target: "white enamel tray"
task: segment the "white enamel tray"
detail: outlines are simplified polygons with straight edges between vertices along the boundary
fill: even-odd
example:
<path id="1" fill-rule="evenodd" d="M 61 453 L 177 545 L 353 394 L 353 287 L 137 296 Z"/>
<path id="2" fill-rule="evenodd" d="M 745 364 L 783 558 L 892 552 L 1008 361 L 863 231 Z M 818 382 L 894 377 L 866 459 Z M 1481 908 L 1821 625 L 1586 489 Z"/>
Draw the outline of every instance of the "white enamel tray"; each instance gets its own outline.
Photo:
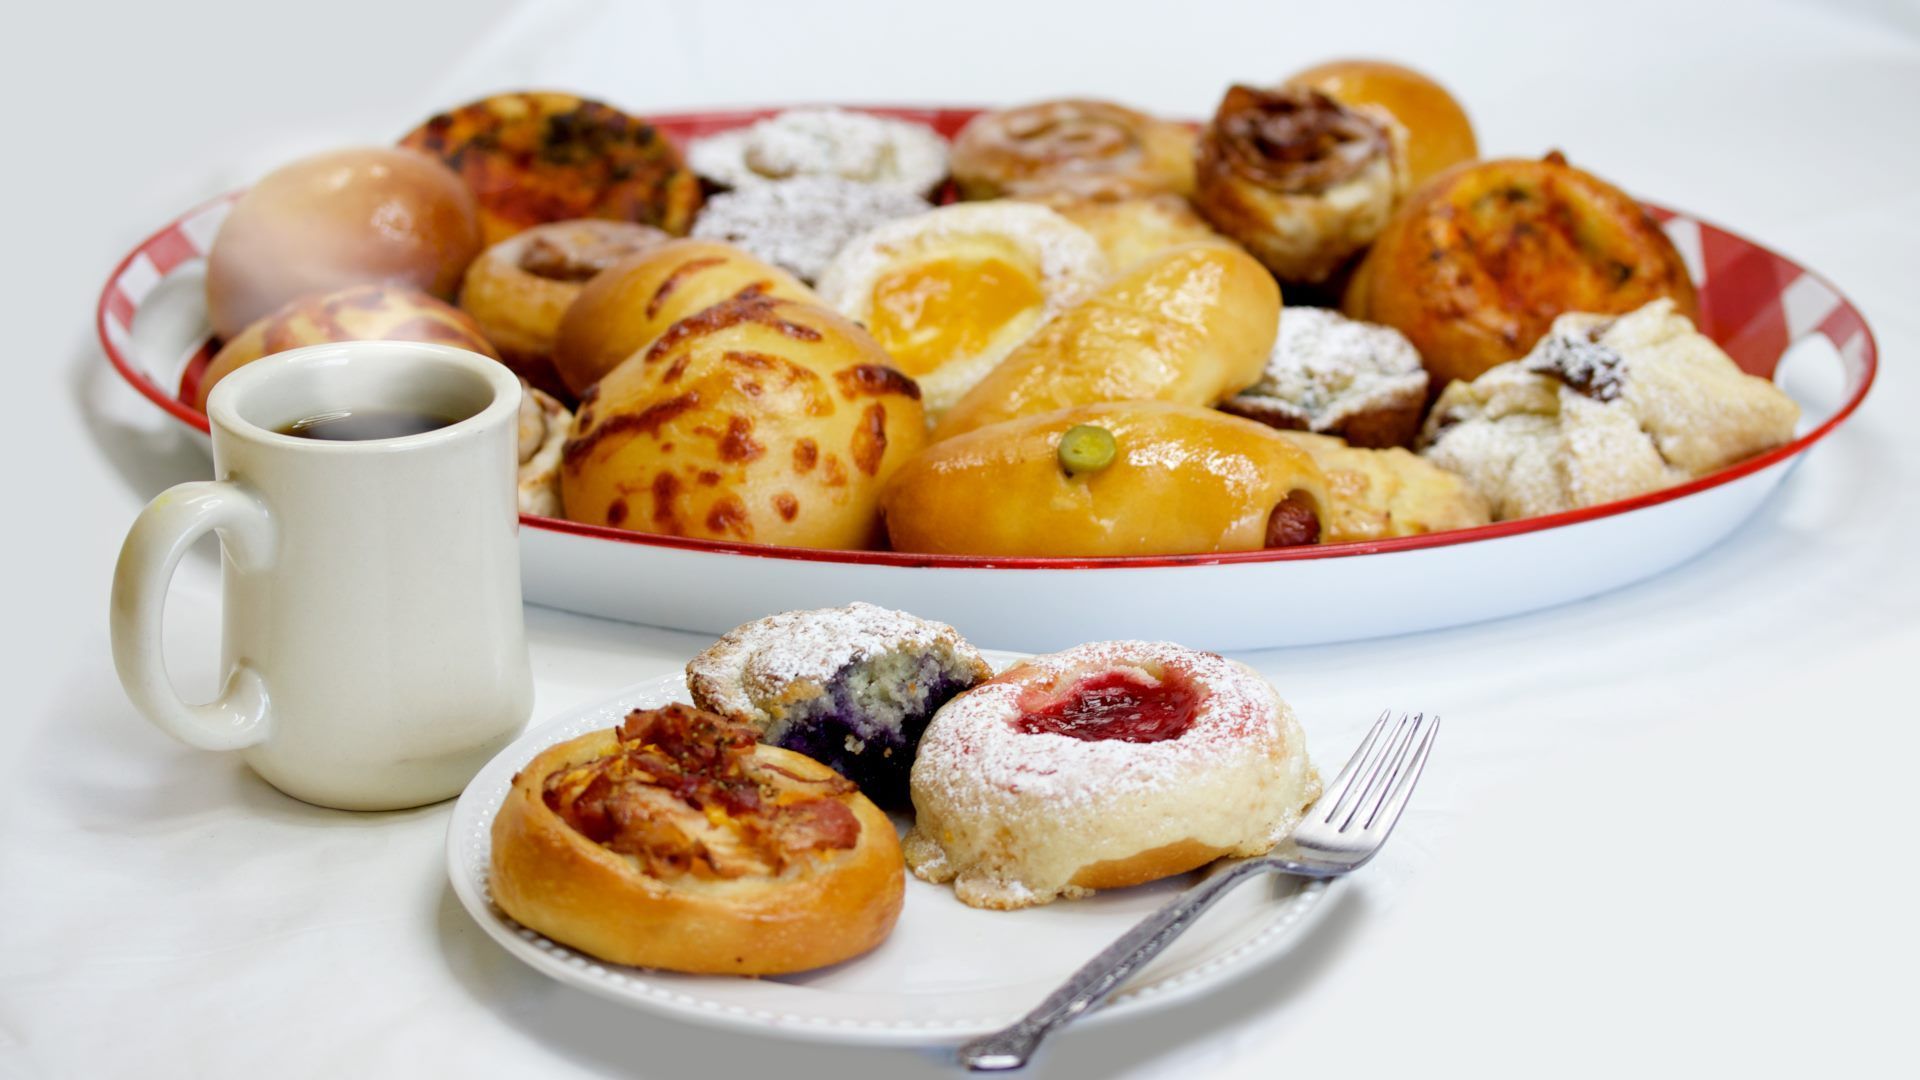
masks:
<path id="1" fill-rule="evenodd" d="M 492 904 L 487 886 L 491 824 L 517 769 L 553 743 L 616 725 L 629 710 L 687 700 L 681 677 L 668 676 L 635 685 L 597 704 L 572 710 L 524 734 L 478 773 L 454 807 L 448 835 L 448 868 L 455 894 L 484 931 L 515 957 L 564 983 L 643 1010 L 691 1022 L 808 1040 L 875 1045 L 949 1044 L 1011 1023 L 1098 951 L 1191 882 L 1187 877 L 1019 911 L 980 911 L 960 904 L 949 889 L 908 878 L 904 911 L 892 936 L 874 952 L 834 967 L 797 976 L 769 978 L 682 975 L 601 963 L 518 925 Z M 1249 883 L 1230 894 L 1108 1004 L 1082 1023 L 1098 1024 L 1205 993 L 1286 952 L 1327 908 L 1336 884 L 1277 877 Z M 998 667 L 1013 657 L 991 654 Z"/>
<path id="2" fill-rule="evenodd" d="M 1801 402 L 1806 416 L 1795 442 L 1701 480 L 1635 499 L 1547 517 L 1423 537 L 1226 555 L 1097 559 L 990 559 L 794 549 L 639 534 L 531 516 L 523 518 L 523 583 L 531 602 L 629 621 L 716 634 L 771 611 L 869 601 L 949 622 L 978 644 L 1040 651 L 1100 638 L 1144 637 L 1221 650 L 1301 645 L 1390 635 L 1472 622 L 1565 603 L 1643 579 L 1684 562 L 1731 534 L 1776 489 L 1805 451 L 1836 428 L 1865 398 L 1877 369 L 1874 342 L 1861 314 L 1832 286 L 1780 254 L 1693 217 L 1651 207 L 1687 261 L 1699 288 L 1703 328 L 1748 372 L 1775 379 Z M 123 376 L 158 407 L 204 433 L 206 419 L 186 404 L 211 353 L 202 294 L 202 258 L 231 203 L 225 197 L 190 211 L 146 240 L 109 276 L 97 318 L 104 350 Z M 657 127 L 680 140 L 746 124 L 770 110 L 654 117 Z M 969 109 L 876 109 L 952 133 L 974 113 Z"/>

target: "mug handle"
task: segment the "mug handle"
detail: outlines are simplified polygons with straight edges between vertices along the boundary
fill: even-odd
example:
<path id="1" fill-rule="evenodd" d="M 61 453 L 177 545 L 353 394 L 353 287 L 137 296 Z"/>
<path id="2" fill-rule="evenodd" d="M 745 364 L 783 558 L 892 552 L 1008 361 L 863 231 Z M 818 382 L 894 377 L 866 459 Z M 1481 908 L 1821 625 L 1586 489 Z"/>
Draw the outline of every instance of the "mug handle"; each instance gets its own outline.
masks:
<path id="1" fill-rule="evenodd" d="M 167 590 L 184 551 L 211 530 L 218 533 L 227 555 L 243 571 L 259 571 L 271 563 L 275 537 L 274 523 L 264 502 L 242 486 L 229 480 L 182 483 L 162 493 L 143 509 L 125 540 L 116 567 L 111 600 L 111 644 L 118 676 L 132 703 L 156 726 L 190 746 L 211 750 L 235 750 L 258 743 L 267 736 L 269 717 L 267 690 L 258 672 L 243 662 L 235 664 L 219 697 L 208 703 L 194 705 L 181 699 L 168 678 L 161 647 L 162 618 Z"/>

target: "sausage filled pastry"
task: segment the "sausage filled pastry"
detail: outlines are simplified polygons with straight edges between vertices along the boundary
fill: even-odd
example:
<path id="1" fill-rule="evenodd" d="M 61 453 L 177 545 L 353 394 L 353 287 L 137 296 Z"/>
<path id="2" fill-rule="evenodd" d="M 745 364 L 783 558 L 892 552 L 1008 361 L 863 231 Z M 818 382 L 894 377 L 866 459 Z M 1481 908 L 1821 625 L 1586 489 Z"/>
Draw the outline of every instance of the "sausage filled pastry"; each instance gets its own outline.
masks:
<path id="1" fill-rule="evenodd" d="M 896 832 L 884 814 L 831 769 L 799 754 L 756 743 L 751 729 L 683 704 L 631 712 L 620 725 L 549 747 L 518 772 L 492 827 L 490 891 L 501 910 L 532 930 L 609 962 L 693 973 L 759 975 L 790 973 L 837 963 L 870 950 L 888 936 L 902 907 L 904 880 Z"/>
<path id="2" fill-rule="evenodd" d="M 1215 228 L 1246 247 L 1283 281 L 1315 284 L 1325 281 L 1382 232 L 1408 185 L 1404 130 L 1386 112 L 1367 106 L 1350 108 L 1317 91 L 1303 88 L 1258 89 L 1237 84 L 1229 89 L 1200 139 L 1194 204 Z"/>

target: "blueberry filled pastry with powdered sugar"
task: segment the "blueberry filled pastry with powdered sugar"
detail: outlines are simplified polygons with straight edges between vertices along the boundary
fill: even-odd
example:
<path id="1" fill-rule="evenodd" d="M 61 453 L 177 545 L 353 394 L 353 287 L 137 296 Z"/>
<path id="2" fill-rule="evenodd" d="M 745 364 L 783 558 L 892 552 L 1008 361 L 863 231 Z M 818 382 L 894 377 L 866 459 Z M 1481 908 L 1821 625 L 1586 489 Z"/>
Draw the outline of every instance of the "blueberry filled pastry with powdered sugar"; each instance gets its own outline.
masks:
<path id="1" fill-rule="evenodd" d="M 702 708 L 753 726 L 763 742 L 792 750 L 831 766 L 882 806 L 904 807 L 909 773 L 920 737 L 934 713 L 952 697 L 993 676 L 990 664 L 950 626 L 865 603 L 845 607 L 781 613 L 739 626 L 692 660 L 686 670 L 693 701 Z"/>

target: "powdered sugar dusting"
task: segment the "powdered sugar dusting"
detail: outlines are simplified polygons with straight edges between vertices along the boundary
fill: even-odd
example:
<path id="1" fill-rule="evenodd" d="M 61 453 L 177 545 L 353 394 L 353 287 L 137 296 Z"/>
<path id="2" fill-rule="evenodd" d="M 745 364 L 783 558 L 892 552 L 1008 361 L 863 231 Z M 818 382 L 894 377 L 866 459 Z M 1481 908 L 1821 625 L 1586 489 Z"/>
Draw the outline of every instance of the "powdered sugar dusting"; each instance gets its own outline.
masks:
<path id="1" fill-rule="evenodd" d="M 850 239 L 886 222 L 931 211 L 931 204 L 907 188 L 862 183 L 833 176 L 804 176 L 779 183 L 755 185 L 716 195 L 706 203 L 692 229 L 692 236 L 733 244 L 810 282 L 817 279 L 834 256 Z"/>
<path id="2" fill-rule="evenodd" d="M 923 124 L 837 109 L 792 109 L 748 126 L 697 140 L 688 148 L 688 161 L 697 173 L 720 185 L 738 188 L 808 176 L 834 176 L 867 184 L 896 186 L 917 194 L 930 193 L 947 172 L 947 144 L 936 132 Z"/>
<path id="3" fill-rule="evenodd" d="M 1259 418 L 1267 413 L 1293 420 L 1310 431 L 1330 431 L 1357 414 L 1376 409 L 1393 408 L 1424 397 L 1428 382 L 1418 352 L 1404 335 L 1390 327 L 1353 320 L 1327 308 L 1291 307 L 1282 312 L 1279 332 L 1265 372 L 1257 383 L 1232 399 L 1233 411 Z"/>

